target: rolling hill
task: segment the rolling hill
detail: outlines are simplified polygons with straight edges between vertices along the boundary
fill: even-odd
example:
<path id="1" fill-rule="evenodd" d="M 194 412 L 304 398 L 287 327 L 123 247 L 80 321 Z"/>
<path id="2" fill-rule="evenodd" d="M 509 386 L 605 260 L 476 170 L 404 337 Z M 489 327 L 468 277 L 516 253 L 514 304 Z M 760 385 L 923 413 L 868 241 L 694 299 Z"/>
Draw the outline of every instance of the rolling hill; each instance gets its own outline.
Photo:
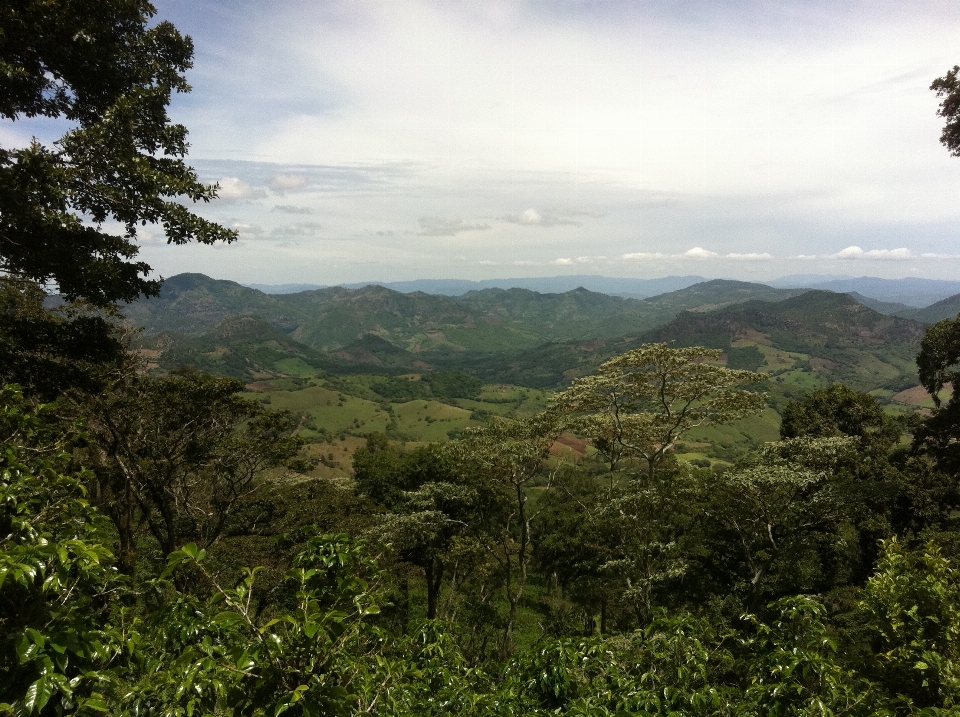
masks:
<path id="1" fill-rule="evenodd" d="M 900 313 L 899 315 L 908 318 L 930 324 L 949 318 L 956 318 L 960 313 L 960 294 L 955 294 L 924 308 Z"/>
<path id="2" fill-rule="evenodd" d="M 195 337 L 209 332 L 228 316 L 259 316 L 298 342 L 316 350 L 337 351 L 372 333 L 410 352 L 516 350 L 532 347 L 547 341 L 594 340 L 651 329 L 685 310 L 703 311 L 750 299 L 777 300 L 798 294 L 800 290 L 779 290 L 759 284 L 721 280 L 710 281 L 643 300 L 621 298 L 579 288 L 559 294 L 542 294 L 525 289 L 487 289 L 453 297 L 419 292 L 403 293 L 375 285 L 354 289 L 335 287 L 273 296 L 232 282 L 212 279 L 200 274 L 181 274 L 165 281 L 160 297 L 142 300 L 130 305 L 125 312 L 133 324 L 144 327 L 148 335 L 166 332 Z"/>
<path id="3" fill-rule="evenodd" d="M 717 279 L 640 301 L 614 297 L 580 288 L 560 294 L 541 294 L 523 289 L 491 289 L 469 292 L 459 297 L 398 292 L 374 285 L 352 290 L 336 287 L 284 295 L 268 295 L 239 285 L 192 274 L 169 279 L 160 298 L 139 302 L 128 311 L 132 321 L 144 324 L 150 347 L 163 350 L 158 362 L 164 370 L 185 364 L 254 381 L 275 377 L 323 373 L 396 375 L 441 370 L 463 370 L 488 383 L 504 383 L 541 388 L 560 387 L 576 376 L 589 373 L 604 360 L 646 342 L 665 341 L 685 345 L 705 345 L 723 349 L 730 364 L 774 374 L 785 395 L 836 380 L 887 396 L 915 384 L 914 358 L 926 326 L 919 322 L 880 313 L 844 294 L 773 287 Z"/>

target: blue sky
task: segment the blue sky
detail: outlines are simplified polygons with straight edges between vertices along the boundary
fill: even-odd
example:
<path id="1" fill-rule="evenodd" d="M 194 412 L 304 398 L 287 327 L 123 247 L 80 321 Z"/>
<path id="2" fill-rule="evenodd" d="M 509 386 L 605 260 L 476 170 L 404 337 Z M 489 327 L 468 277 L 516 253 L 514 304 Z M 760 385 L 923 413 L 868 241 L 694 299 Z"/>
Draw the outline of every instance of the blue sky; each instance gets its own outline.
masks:
<path id="1" fill-rule="evenodd" d="M 192 161 L 205 181 L 220 181 L 222 198 L 200 212 L 241 231 L 241 242 L 228 247 L 167 247 L 156 233 L 144 233 L 142 254 L 163 276 L 190 270 L 246 282 L 343 282 L 437 277 L 480 278 L 574 273 L 645 277 L 685 273 L 761 280 L 795 272 L 956 279 L 960 274 L 960 161 L 938 144 L 941 124 L 929 83 L 960 60 L 960 4 L 952 2 L 703 2 L 378 0 L 255 2 L 247 0 L 155 0 L 160 15 L 193 37 L 197 49 L 192 94 L 176 98 L 172 114 L 190 129 Z M 4 144 L 18 141 L 28 125 L 0 129 Z"/>

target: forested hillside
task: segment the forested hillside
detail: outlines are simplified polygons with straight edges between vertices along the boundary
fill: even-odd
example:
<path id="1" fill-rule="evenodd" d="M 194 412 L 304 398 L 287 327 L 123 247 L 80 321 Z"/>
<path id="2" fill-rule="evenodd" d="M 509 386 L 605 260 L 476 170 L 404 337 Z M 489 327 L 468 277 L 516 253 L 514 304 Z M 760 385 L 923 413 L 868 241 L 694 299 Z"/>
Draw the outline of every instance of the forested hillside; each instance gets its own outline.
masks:
<path id="1" fill-rule="evenodd" d="M 194 44 L 140 0 L 53 0 L 10 5 L 0 15 L 0 118 L 41 118 L 72 127 L 57 141 L 0 150 L 0 715 L 30 716 L 409 715 L 624 717 L 628 715 L 901 716 L 956 714 L 960 697 L 960 316 L 926 324 L 877 312 L 847 295 L 713 280 L 641 301 L 578 289 L 558 294 L 492 289 L 448 297 L 370 287 L 271 295 L 192 273 L 160 283 L 137 257 L 145 223 L 173 243 L 231 243 L 238 235 L 190 211 L 217 194 L 185 163 L 186 131 L 166 114 L 172 93 L 186 91 Z M 956 67 L 938 85 L 960 108 Z"/>

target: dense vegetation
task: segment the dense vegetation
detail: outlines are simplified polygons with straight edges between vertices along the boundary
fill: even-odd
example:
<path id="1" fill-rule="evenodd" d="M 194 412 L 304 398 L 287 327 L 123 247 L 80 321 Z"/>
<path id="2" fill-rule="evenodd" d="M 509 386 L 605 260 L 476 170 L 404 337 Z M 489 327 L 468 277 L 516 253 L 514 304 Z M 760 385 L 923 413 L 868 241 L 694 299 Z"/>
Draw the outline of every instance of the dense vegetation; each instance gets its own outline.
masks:
<path id="1" fill-rule="evenodd" d="M 286 303 L 223 281 L 202 312 L 190 297 L 212 288 L 204 276 L 179 277 L 172 293 L 127 308 L 136 321 L 152 316 L 146 343 L 130 331 L 113 302 L 156 292 L 133 242 L 140 222 L 160 223 L 172 242 L 230 240 L 233 235 L 192 215 L 181 202 L 213 197 L 184 163 L 185 130 L 166 118 L 170 92 L 183 91 L 192 47 L 143 0 L 43 0 L 0 9 L 0 111 L 6 119 L 42 115 L 76 124 L 56 146 L 0 151 L 0 380 L 0 714 L 234 715 L 934 715 L 960 711 L 960 316 L 929 327 L 880 314 L 841 294 L 786 292 L 735 282 L 710 282 L 638 303 L 579 290 L 556 296 L 516 291 L 478 292 L 456 301 L 374 290 L 304 292 Z M 922 414 L 890 401 L 917 380 L 931 406 Z M 947 117 L 956 88 L 956 70 L 939 83 Z M 109 218 L 127 227 L 122 237 L 101 230 Z"/>

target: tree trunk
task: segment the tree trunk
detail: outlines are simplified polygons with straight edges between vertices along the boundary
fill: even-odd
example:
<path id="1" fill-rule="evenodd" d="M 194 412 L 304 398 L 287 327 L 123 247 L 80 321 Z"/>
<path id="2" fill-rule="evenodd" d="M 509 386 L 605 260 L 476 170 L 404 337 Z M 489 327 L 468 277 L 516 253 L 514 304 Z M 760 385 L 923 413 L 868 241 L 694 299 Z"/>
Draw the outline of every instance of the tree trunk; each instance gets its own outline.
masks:
<path id="1" fill-rule="evenodd" d="M 438 558 L 430 558 L 425 569 L 425 573 L 427 592 L 427 619 L 436 619 L 444 569 L 443 564 Z"/>

